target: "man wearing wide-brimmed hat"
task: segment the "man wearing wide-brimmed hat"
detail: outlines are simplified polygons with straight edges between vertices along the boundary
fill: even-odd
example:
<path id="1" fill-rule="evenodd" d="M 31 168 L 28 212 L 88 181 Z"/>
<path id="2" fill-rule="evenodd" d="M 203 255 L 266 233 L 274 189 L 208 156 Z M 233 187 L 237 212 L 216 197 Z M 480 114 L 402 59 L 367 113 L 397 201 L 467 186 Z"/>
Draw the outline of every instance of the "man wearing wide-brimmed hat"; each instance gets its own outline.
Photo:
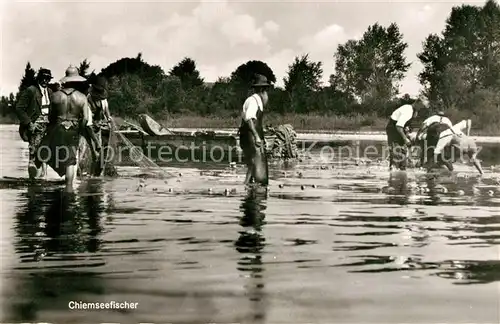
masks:
<path id="1" fill-rule="evenodd" d="M 84 77 L 80 76 L 76 67 L 70 66 L 66 71 L 65 76 L 60 82 L 62 86 L 61 90 L 53 93 L 51 107 L 49 122 L 50 122 L 47 132 L 42 141 L 41 146 L 44 149 L 40 151 L 40 158 L 45 161 L 61 176 L 65 176 L 67 188 L 72 190 L 75 177 L 78 158 L 79 141 L 84 129 L 88 126 L 90 110 L 86 95 L 77 89 L 85 89 L 87 81 Z"/>
<path id="2" fill-rule="evenodd" d="M 28 171 L 30 179 L 46 176 L 46 165 L 43 163 L 38 163 L 36 157 L 37 150 L 48 123 L 50 100 L 52 94 L 52 90 L 48 88 L 48 84 L 52 78 L 51 70 L 44 68 L 40 68 L 36 77 L 36 84 L 30 86 L 22 92 L 16 106 L 16 112 L 20 121 L 19 132 L 23 141 L 28 142 L 29 148 L 29 160 Z"/>
<path id="3" fill-rule="evenodd" d="M 247 98 L 243 104 L 242 119 L 239 130 L 240 144 L 246 164 L 248 168 L 245 180 L 245 184 L 249 184 L 253 182 L 266 186 L 268 185 L 268 166 L 264 136 L 263 113 L 264 109 L 267 105 L 268 101 L 268 90 L 271 85 L 265 76 L 257 74 L 255 80 L 251 87 L 254 89 L 254 94 Z"/>
<path id="4" fill-rule="evenodd" d="M 96 127 L 96 131 L 109 124 L 111 120 L 111 116 L 110 113 L 107 99 L 108 97 L 107 82 L 105 78 L 99 75 L 91 85 L 90 94 L 89 92 L 88 98 L 92 112 L 92 116 L 93 124 Z"/>
<path id="5" fill-rule="evenodd" d="M 389 148 L 389 169 L 392 170 L 394 166 L 401 170 L 406 170 L 406 166 L 408 161 L 409 149 L 412 142 L 409 136 L 407 129 L 413 119 L 417 117 L 418 113 L 422 108 L 427 108 L 423 98 L 419 98 L 411 104 L 405 104 L 396 109 L 390 116 L 386 129 Z"/>
<path id="6" fill-rule="evenodd" d="M 102 150 L 103 146 L 102 139 L 102 129 L 110 127 L 111 119 L 107 98 L 108 98 L 107 80 L 102 76 L 98 76 L 91 85 L 90 93 L 87 97 L 91 111 L 92 123 L 92 129 L 95 136 L 88 134 L 92 136 L 87 136 L 87 142 L 94 147 L 95 151 L 100 151 L 100 154 L 103 154 Z M 93 173 L 95 175 L 99 175 L 103 170 L 100 168 L 94 168 Z"/>

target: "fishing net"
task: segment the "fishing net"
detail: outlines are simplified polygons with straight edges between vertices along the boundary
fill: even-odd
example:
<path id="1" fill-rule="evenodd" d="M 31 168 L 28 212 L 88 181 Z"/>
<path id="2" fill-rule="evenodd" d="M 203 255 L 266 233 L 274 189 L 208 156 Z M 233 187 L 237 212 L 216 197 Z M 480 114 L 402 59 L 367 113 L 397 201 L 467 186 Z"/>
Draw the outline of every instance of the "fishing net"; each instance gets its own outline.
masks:
<path id="1" fill-rule="evenodd" d="M 279 125 L 278 127 L 269 129 L 270 133 L 275 137 L 270 153 L 271 157 L 277 159 L 281 159 L 285 160 L 294 159 L 298 157 L 298 150 L 296 140 L 297 135 L 293 128 L 293 126 L 289 124 Z"/>
<path id="2" fill-rule="evenodd" d="M 115 177 L 118 175 L 116 167 L 107 155 L 108 151 L 108 147 L 112 147 L 116 146 L 116 142 L 115 135 L 112 133 L 106 138 L 107 142 L 103 142 L 102 130 L 107 128 L 107 125 L 98 124 L 98 127 L 94 128 L 95 139 L 101 143 L 102 149 L 100 153 L 99 160 L 94 161 L 91 151 L 92 151 L 90 140 L 82 136 L 79 143 L 79 156 L 78 175 L 81 176 L 87 175 Z"/>
<path id="3" fill-rule="evenodd" d="M 144 154 L 142 148 L 134 145 L 123 133 L 119 132 L 118 128 L 114 122 L 111 122 L 107 131 L 107 143 L 104 143 L 103 148 L 102 155 L 100 160 L 103 164 L 103 175 L 114 177 L 118 176 L 116 166 L 122 163 L 134 165 L 140 168 L 142 173 L 151 176 L 160 177 L 173 176 L 158 165 L 149 157 Z M 79 174 L 92 174 L 93 162 L 92 155 L 90 151 L 90 147 L 86 139 L 82 137 L 80 141 L 80 153 Z M 106 138 L 99 133 L 100 140 Z"/>
<path id="4" fill-rule="evenodd" d="M 142 172 L 147 174 L 163 178 L 164 177 L 172 177 L 173 175 L 162 168 L 157 164 L 149 157 L 144 154 L 142 148 L 135 145 L 122 133 L 118 131 L 116 124 L 112 121 L 110 132 L 110 138 L 113 138 L 113 142 L 109 145 L 112 146 L 116 149 L 120 144 L 125 146 L 127 155 L 130 162 L 134 165 L 138 166 Z M 117 156 L 115 153 L 115 160 Z"/>

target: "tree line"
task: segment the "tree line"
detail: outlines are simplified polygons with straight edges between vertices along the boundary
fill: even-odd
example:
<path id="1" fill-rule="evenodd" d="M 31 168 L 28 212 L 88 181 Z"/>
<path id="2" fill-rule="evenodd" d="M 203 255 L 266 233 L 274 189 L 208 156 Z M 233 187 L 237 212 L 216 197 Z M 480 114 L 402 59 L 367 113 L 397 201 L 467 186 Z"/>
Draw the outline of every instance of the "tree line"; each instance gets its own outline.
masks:
<path id="1" fill-rule="evenodd" d="M 395 22 L 385 27 L 377 23 L 368 27 L 361 39 L 348 41 L 339 45 L 335 53 L 335 72 L 330 76 L 328 85 L 322 85 L 323 63 L 311 60 L 307 54 L 295 57 L 283 79 L 284 87 L 273 87 L 270 91 L 270 111 L 281 114 L 348 115 L 371 114 L 386 117 L 398 106 L 413 99 L 407 95 L 400 97 L 399 85 L 411 65 L 404 53 L 408 45 Z M 428 98 L 432 108 L 445 111 L 454 118 L 472 118 L 474 122 L 483 125 L 498 125 L 500 108 L 500 7 L 492 0 L 488 0 L 483 6 L 463 5 L 453 7 L 440 34 L 429 34 L 423 42 L 423 49 L 417 56 L 424 67 L 419 76 L 424 96 Z M 131 117 L 144 112 L 163 120 L 177 114 L 235 118 L 240 115 L 241 107 L 256 73 L 264 75 L 272 82 L 276 82 L 276 77 L 272 69 L 265 62 L 254 60 L 241 64 L 229 76 L 221 77 L 213 83 L 205 82 L 197 68 L 195 60 L 187 57 L 166 72 L 159 66 L 145 63 L 140 52 L 136 57 L 123 58 L 110 64 L 98 74 L 107 78 L 109 85 L 109 100 L 113 115 Z M 35 81 L 35 71 L 28 61 L 17 93 L 0 99 L 0 114 L 4 116 L 12 115 L 16 99 L 20 92 Z M 96 77 L 95 71 L 89 73 L 91 63 L 85 60 L 79 66 L 80 74 L 91 80 Z"/>

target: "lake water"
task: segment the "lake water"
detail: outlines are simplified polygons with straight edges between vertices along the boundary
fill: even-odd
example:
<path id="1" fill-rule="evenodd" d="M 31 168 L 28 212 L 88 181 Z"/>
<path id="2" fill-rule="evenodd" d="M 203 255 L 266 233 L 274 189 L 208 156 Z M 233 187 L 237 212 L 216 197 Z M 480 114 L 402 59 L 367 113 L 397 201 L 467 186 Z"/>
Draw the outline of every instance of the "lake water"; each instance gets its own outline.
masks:
<path id="1" fill-rule="evenodd" d="M 273 166 L 269 193 L 244 192 L 244 168 L 229 168 L 226 162 L 218 165 L 174 164 L 167 169 L 178 176 L 169 180 L 137 178 L 140 169 L 124 166 L 119 168 L 120 178 L 81 180 L 75 195 L 64 194 L 58 184 L 31 185 L 4 181 L 0 183 L 1 215 L 1 322 L 118 323 L 394 323 L 498 323 L 500 319 L 499 279 L 500 209 L 499 156 L 485 149 L 485 175 L 479 179 L 470 165 L 456 165 L 456 172 L 431 179 L 418 171 L 388 174 L 387 166 L 377 162 L 359 165 L 354 160 L 332 165 L 315 155 L 290 169 Z M 27 145 L 20 141 L 16 126 L 1 126 L 0 130 L 1 158 L 1 176 L 25 177 L 27 163 Z M 137 309 L 76 310 L 69 307 L 70 302 L 137 302 Z"/>

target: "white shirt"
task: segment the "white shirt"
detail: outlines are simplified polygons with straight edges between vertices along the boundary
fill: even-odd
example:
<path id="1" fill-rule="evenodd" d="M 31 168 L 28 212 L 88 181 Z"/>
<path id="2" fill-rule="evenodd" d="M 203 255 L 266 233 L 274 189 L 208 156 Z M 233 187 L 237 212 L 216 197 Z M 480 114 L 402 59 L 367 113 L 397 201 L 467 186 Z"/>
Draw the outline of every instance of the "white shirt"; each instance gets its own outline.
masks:
<path id="1" fill-rule="evenodd" d="M 436 122 L 440 123 L 445 124 L 451 128 L 453 125 L 449 118 L 442 116 L 436 115 L 434 115 L 424 120 L 423 125 L 423 127 L 428 127 L 432 124 Z"/>
<path id="2" fill-rule="evenodd" d="M 462 152 L 472 152 L 477 153 L 478 151 L 477 145 L 473 139 L 465 134 L 464 135 L 464 131 L 470 126 L 471 120 L 470 119 L 466 120 L 463 120 L 452 127 L 452 128 L 457 135 L 453 135 L 452 131 L 449 129 L 442 131 L 440 135 L 440 138 L 436 146 L 435 154 L 440 153 L 443 149 L 449 145 L 452 145 L 456 147 Z"/>
<path id="3" fill-rule="evenodd" d="M 242 117 L 244 121 L 248 121 L 253 118 L 254 119 L 258 118 L 257 117 L 257 113 L 259 110 L 263 111 L 263 104 L 261 99 L 259 95 L 257 94 L 253 94 L 252 96 L 248 97 L 245 101 L 243 105 Z"/>
<path id="4" fill-rule="evenodd" d="M 396 121 L 396 126 L 404 127 L 407 122 L 413 117 L 413 108 L 411 105 L 407 104 L 402 106 L 397 109 L 392 113 L 391 118 L 392 120 Z"/>
<path id="5" fill-rule="evenodd" d="M 49 112 L 50 101 L 48 92 L 47 87 L 40 87 L 40 88 L 42 95 L 42 105 L 41 110 L 43 115 L 47 115 Z"/>
<path id="6" fill-rule="evenodd" d="M 88 126 L 92 125 L 93 121 L 92 116 L 93 118 L 92 108 L 90 108 L 91 105 L 95 110 L 100 109 L 105 116 L 104 111 L 106 111 L 110 108 L 108 108 L 108 103 L 107 99 L 98 100 L 98 101 L 93 100 L 90 94 L 87 97 L 89 103 L 89 119 Z"/>
<path id="7" fill-rule="evenodd" d="M 88 119 L 86 127 L 87 126 L 92 126 L 93 122 L 93 114 L 91 109 L 90 106 L 91 105 L 90 96 L 87 96 L 87 104 L 86 104 L 84 109 L 87 109 Z"/>
<path id="8" fill-rule="evenodd" d="M 469 119 L 465 120 L 463 120 L 460 122 L 454 125 L 452 128 L 455 133 L 455 134 L 460 135 L 460 134 L 465 135 L 464 131 L 471 125 L 471 120 Z M 453 133 L 450 129 L 447 129 L 440 133 L 440 138 L 450 135 L 454 134 Z"/>
<path id="9" fill-rule="evenodd" d="M 86 105 L 88 115 L 88 119 L 87 126 L 92 126 L 93 122 L 93 118 L 91 108 L 90 110 L 90 105 Z"/>

